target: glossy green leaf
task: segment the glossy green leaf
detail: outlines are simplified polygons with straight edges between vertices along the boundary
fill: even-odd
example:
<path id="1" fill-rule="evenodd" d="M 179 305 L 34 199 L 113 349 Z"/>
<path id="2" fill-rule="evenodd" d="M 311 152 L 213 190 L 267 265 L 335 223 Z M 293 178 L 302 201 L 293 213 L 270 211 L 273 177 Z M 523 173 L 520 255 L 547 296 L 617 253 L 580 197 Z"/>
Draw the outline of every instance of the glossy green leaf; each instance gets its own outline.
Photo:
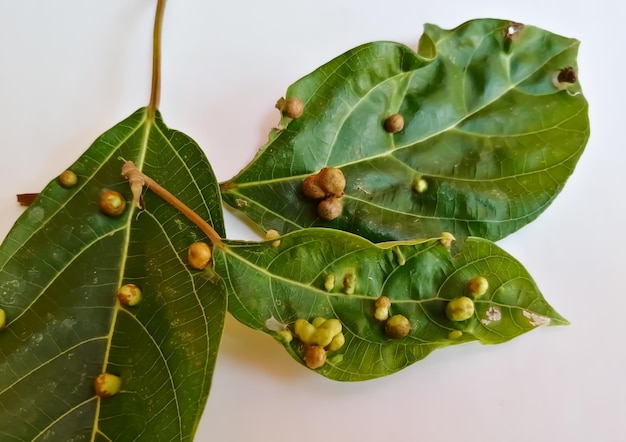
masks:
<path id="1" fill-rule="evenodd" d="M 436 348 L 476 340 L 486 344 L 505 342 L 540 325 L 561 325 L 567 323 L 544 299 L 530 276 L 519 262 L 488 240 L 468 237 L 459 253 L 451 252 L 436 239 L 420 241 L 389 242 L 377 245 L 357 236 L 336 230 L 311 228 L 300 230 L 284 236 L 277 248 L 270 241 L 259 243 L 229 242 L 228 247 L 215 253 L 216 271 L 228 281 L 229 311 L 242 323 L 271 334 L 282 342 L 285 329 L 293 332 L 296 319 L 311 320 L 316 317 L 341 320 L 346 343 L 340 350 L 328 352 L 328 362 L 316 371 L 330 378 L 345 381 L 359 381 L 391 374 L 423 358 Z M 451 299 L 468 295 L 467 282 L 476 276 L 483 276 L 490 283 L 487 292 L 475 300 L 475 313 L 466 321 L 454 322 L 446 317 L 446 306 Z M 401 339 L 391 339 L 386 336 L 383 323 L 374 318 L 376 299 L 383 294 L 392 300 L 390 314 L 403 314 L 411 323 L 410 335 Z M 302 362 L 304 350 L 299 340 L 295 338 L 285 347 L 296 360 Z M 346 282 L 350 274 L 355 276 L 354 293 L 347 295 Z M 456 330 L 463 332 L 459 339 L 450 339 L 450 333 Z"/>
<path id="2" fill-rule="evenodd" d="M 144 194 L 145 211 L 131 210 L 131 189 L 121 175 L 122 159 L 134 161 L 138 167 L 165 185 L 224 234 L 217 182 L 205 157 L 195 142 L 185 135 L 166 127 L 158 114 L 154 119 L 142 108 L 98 138 L 70 169 L 79 177 L 76 186 L 64 189 L 57 180 L 51 181 L 31 207 L 19 219 L 0 248 L 0 305 L 7 313 L 8 325 L 0 334 L 0 441 L 140 440 L 191 440 L 207 399 L 226 308 L 226 292 L 222 281 L 208 273 L 191 270 L 186 264 L 186 249 L 193 240 L 204 238 L 197 227 L 149 191 Z M 102 188 L 118 190 L 129 203 L 120 217 L 110 217 L 99 211 L 98 202 Z M 94 394 L 94 378 L 103 371 L 122 377 L 121 393 L 109 398 L 100 398 Z M 121 307 L 116 296 L 119 285 L 133 283 L 142 287 L 143 301 L 134 307 Z"/>
<path id="3" fill-rule="evenodd" d="M 586 102 L 578 83 L 554 85 L 555 75 L 568 66 L 575 71 L 578 42 L 531 26 L 520 27 L 503 20 L 472 20 L 451 31 L 427 24 L 417 53 L 397 43 L 379 42 L 362 45 L 334 59 L 289 87 L 287 97 L 298 97 L 304 104 L 304 114 L 295 120 L 281 119 L 284 129 L 275 131 L 251 164 L 230 181 L 222 184 L 223 199 L 263 227 L 284 232 L 311 226 L 325 226 L 351 231 L 374 241 L 433 237 L 446 230 L 458 237 L 475 236 L 498 240 L 535 219 L 555 198 L 571 174 L 590 134 Z M 340 167 L 347 179 L 342 215 L 333 221 L 319 220 L 316 210 L 317 201 L 306 200 L 301 191 L 302 179 L 326 166 Z M 384 130 L 383 120 L 397 112 L 404 117 L 404 129 L 395 135 Z M 415 185 L 422 178 L 428 189 L 416 192 Z"/>

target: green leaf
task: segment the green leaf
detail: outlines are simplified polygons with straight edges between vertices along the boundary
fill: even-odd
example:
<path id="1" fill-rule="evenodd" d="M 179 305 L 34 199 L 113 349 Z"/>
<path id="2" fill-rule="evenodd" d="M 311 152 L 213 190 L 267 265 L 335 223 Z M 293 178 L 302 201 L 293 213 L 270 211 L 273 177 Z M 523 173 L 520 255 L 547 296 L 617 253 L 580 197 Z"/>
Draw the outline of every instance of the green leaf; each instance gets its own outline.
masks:
<path id="1" fill-rule="evenodd" d="M 436 239 L 420 241 L 389 242 L 377 245 L 357 236 L 336 230 L 311 228 L 297 231 L 283 236 L 277 248 L 270 241 L 260 243 L 228 242 L 227 247 L 215 253 L 216 271 L 228 281 L 229 311 L 242 323 L 270 334 L 283 343 L 288 351 L 297 361 L 302 362 L 304 349 L 299 339 L 295 338 L 289 343 L 284 342 L 285 331 L 293 332 L 295 320 L 304 319 L 310 321 L 317 317 L 340 319 L 346 344 L 337 351 L 328 351 L 328 362 L 317 370 L 323 376 L 342 381 L 360 381 L 391 374 L 423 358 L 436 348 L 476 340 L 486 344 L 505 342 L 540 325 L 562 325 L 567 323 L 544 299 L 530 276 L 519 262 L 488 240 L 468 237 L 459 253 L 453 253 Z M 465 321 L 455 322 L 448 319 L 445 312 L 447 303 L 455 297 L 469 296 L 467 282 L 476 276 L 483 276 L 490 283 L 486 293 L 475 299 L 475 313 Z M 400 340 L 387 337 L 383 323 L 374 318 L 376 299 L 383 294 L 392 301 L 390 315 L 403 314 L 411 323 L 410 335 Z M 344 283 L 352 273 L 356 277 L 353 294 L 348 294 Z M 450 339 L 450 333 L 457 330 L 463 333 L 456 339 Z"/>
<path id="2" fill-rule="evenodd" d="M 41 440 L 191 440 L 208 395 L 226 308 L 226 291 L 222 281 L 210 272 L 193 271 L 185 265 L 188 244 L 204 237 L 196 226 L 149 191 L 144 194 L 145 211 L 131 210 L 131 188 L 121 175 L 122 159 L 129 160 L 176 193 L 183 201 L 211 223 L 222 236 L 224 231 L 217 183 L 206 158 L 195 142 L 185 135 L 166 127 L 158 114 L 153 118 L 142 108 L 98 138 L 86 153 L 69 168 L 79 177 L 77 185 L 64 189 L 57 180 L 50 182 L 32 206 L 20 217 L 0 248 L 0 307 L 7 312 L 8 326 L 0 334 L 0 439 L 4 441 Z M 105 216 L 97 207 L 102 188 L 118 190 L 129 203 L 120 217 Z M 103 371 L 122 377 L 121 393 L 102 399 L 94 393 L 94 378 Z M 144 298 L 136 307 L 122 307 L 115 296 L 119 286 L 129 283 L 140 285 Z"/>
<path id="3" fill-rule="evenodd" d="M 325 226 L 350 231 L 375 241 L 434 237 L 447 230 L 459 238 L 478 236 L 498 240 L 535 219 L 553 201 L 574 169 L 589 136 L 588 106 L 578 83 L 554 86 L 555 75 L 567 66 L 576 70 L 577 41 L 530 26 L 512 28 L 508 20 L 473 20 L 451 31 L 427 24 L 418 53 L 393 42 L 373 42 L 350 50 L 293 84 L 287 91 L 287 97 L 298 97 L 304 104 L 304 114 L 295 120 L 281 119 L 284 130 L 273 130 L 270 139 L 251 164 L 230 181 L 222 184 L 222 196 L 228 204 L 241 210 L 264 228 L 286 232 L 309 226 Z M 347 179 L 342 216 L 332 221 L 319 220 L 316 210 L 318 202 L 306 199 L 301 192 L 302 179 L 326 166 L 340 167 Z M 382 122 L 395 112 L 404 116 L 404 129 L 396 134 L 386 132 Z M 421 178 L 428 189 L 414 190 Z"/>

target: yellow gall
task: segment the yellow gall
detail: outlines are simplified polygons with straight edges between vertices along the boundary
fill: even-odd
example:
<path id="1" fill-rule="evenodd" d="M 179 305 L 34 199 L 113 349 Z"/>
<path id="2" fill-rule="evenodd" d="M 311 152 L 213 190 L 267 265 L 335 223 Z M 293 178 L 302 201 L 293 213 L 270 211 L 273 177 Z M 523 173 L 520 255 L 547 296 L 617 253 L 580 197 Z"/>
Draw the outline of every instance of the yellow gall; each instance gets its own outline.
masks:
<path id="1" fill-rule="evenodd" d="M 98 375 L 94 381 L 94 389 L 96 393 L 99 397 L 110 397 L 115 395 L 120 392 L 121 388 L 121 378 L 115 375 L 107 373 L 103 373 Z"/>
<path id="2" fill-rule="evenodd" d="M 474 297 L 479 297 L 485 294 L 489 287 L 489 283 L 485 277 L 481 276 L 477 276 L 467 281 L 467 292 Z"/>
<path id="3" fill-rule="evenodd" d="M 65 188 L 70 188 L 76 185 L 78 180 L 77 175 L 73 172 L 69 170 L 65 170 L 65 171 L 61 173 L 58 177 L 58 181 L 61 186 Z"/>
<path id="4" fill-rule="evenodd" d="M 375 306 L 378 308 L 389 308 L 391 307 L 391 303 L 390 299 L 386 296 L 381 296 L 375 300 Z"/>
<path id="5" fill-rule="evenodd" d="M 391 302 L 389 298 L 385 296 L 381 296 L 375 300 L 375 308 L 374 315 L 375 319 L 381 322 L 386 321 L 389 317 L 389 309 L 391 305 Z"/>
<path id="6" fill-rule="evenodd" d="M 311 323 L 315 328 L 319 328 L 325 321 L 326 323 L 326 319 L 322 317 L 315 317 L 311 322 Z"/>
<path id="7" fill-rule="evenodd" d="M 423 178 L 419 178 L 414 181 L 413 186 L 414 190 L 418 193 L 423 193 L 427 191 L 428 189 L 428 182 Z"/>
<path id="8" fill-rule="evenodd" d="M 203 242 L 195 242 L 190 245 L 188 252 L 188 262 L 191 267 L 195 269 L 200 270 L 204 269 L 210 262 L 212 257 L 212 253 L 209 245 Z"/>
<path id="9" fill-rule="evenodd" d="M 304 360 L 308 368 L 312 369 L 316 369 L 321 367 L 325 364 L 327 356 L 324 348 L 317 345 L 307 346 L 305 351 Z"/>
<path id="10" fill-rule="evenodd" d="M 117 217 L 124 213 L 126 206 L 126 202 L 123 196 L 119 192 L 107 189 L 106 189 L 101 192 L 99 202 L 99 207 L 102 213 L 112 217 Z"/>
<path id="11" fill-rule="evenodd" d="M 462 331 L 458 330 L 453 330 L 448 333 L 448 339 L 453 340 L 457 340 L 461 338 L 463 334 Z"/>
<path id="12" fill-rule="evenodd" d="M 275 248 L 279 246 L 281 242 L 278 238 L 280 237 L 280 233 L 273 229 L 271 229 L 266 232 L 265 236 L 266 240 L 274 240 L 271 242 L 271 246 Z"/>
<path id="13" fill-rule="evenodd" d="M 402 115 L 396 113 L 392 115 L 385 119 L 384 124 L 384 128 L 387 132 L 392 133 L 397 133 L 401 131 L 404 127 L 404 119 Z"/>
<path id="14" fill-rule="evenodd" d="M 455 238 L 451 233 L 447 232 L 442 232 L 441 236 L 439 240 L 440 244 L 446 248 L 450 248 Z"/>
<path id="15" fill-rule="evenodd" d="M 330 351 L 336 351 L 340 349 L 345 343 L 345 338 L 344 334 L 340 332 L 336 335 L 334 337 L 328 347 L 329 352 Z"/>
<path id="16" fill-rule="evenodd" d="M 335 286 L 336 278 L 334 274 L 330 274 L 325 278 L 324 285 L 324 289 L 328 292 L 332 291 L 333 290 Z"/>
<path id="17" fill-rule="evenodd" d="M 286 344 L 289 344 L 293 339 L 293 334 L 288 330 L 280 330 L 276 332 L 279 339 L 281 341 Z"/>
<path id="18" fill-rule="evenodd" d="M 0 309 L 0 330 L 3 330 L 6 326 L 7 320 L 6 313 L 4 309 Z"/>
<path id="19" fill-rule="evenodd" d="M 385 332 L 387 336 L 393 339 L 399 339 L 405 337 L 409 334 L 411 329 L 411 325 L 409 321 L 405 316 L 399 314 L 390 317 L 385 324 Z"/>
<path id="20" fill-rule="evenodd" d="M 117 293 L 117 297 L 119 301 L 122 305 L 131 307 L 137 305 L 141 301 L 142 297 L 142 291 L 137 285 L 133 284 L 125 284 L 119 288 Z"/>
<path id="21" fill-rule="evenodd" d="M 343 280 L 343 291 L 344 293 L 349 295 L 354 294 L 356 287 L 356 275 L 354 272 L 350 271 L 345 274 Z"/>
<path id="22" fill-rule="evenodd" d="M 473 300 L 466 296 L 462 296 L 451 300 L 446 306 L 445 313 L 448 319 L 452 321 L 464 321 L 472 317 L 474 314 L 475 309 Z"/>

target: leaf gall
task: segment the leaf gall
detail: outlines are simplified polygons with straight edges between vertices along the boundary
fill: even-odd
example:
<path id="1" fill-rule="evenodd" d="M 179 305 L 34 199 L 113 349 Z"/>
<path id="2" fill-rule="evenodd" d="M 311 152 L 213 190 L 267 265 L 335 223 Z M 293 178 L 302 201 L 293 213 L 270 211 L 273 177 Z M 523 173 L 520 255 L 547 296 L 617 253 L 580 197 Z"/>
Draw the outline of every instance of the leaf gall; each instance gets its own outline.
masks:
<path id="1" fill-rule="evenodd" d="M 113 217 L 117 217 L 124 213 L 126 206 L 126 202 L 123 196 L 119 192 L 107 189 L 104 189 L 101 193 L 99 201 L 99 207 L 102 213 L 109 216 Z"/>
<path id="2" fill-rule="evenodd" d="M 209 245 L 203 242 L 195 242 L 190 245 L 188 252 L 188 262 L 191 267 L 198 270 L 203 270 L 209 263 L 212 257 L 212 253 Z"/>
<path id="3" fill-rule="evenodd" d="M 140 302 L 142 298 L 142 291 L 137 285 L 133 284 L 125 284 L 118 289 L 117 296 L 118 299 L 121 304 L 128 307 L 136 306 Z"/>
<path id="4" fill-rule="evenodd" d="M 113 396 L 119 393 L 121 389 L 121 378 L 115 375 L 108 373 L 103 373 L 98 375 L 94 381 L 94 389 L 97 396 L 104 398 Z"/>
<path id="5" fill-rule="evenodd" d="M 385 326 L 385 332 L 388 337 L 394 339 L 398 339 L 406 337 L 410 333 L 411 325 L 408 319 L 404 315 L 398 314 L 393 316 L 392 316 L 386 321 Z"/>
<path id="6" fill-rule="evenodd" d="M 402 115 L 396 113 L 386 118 L 383 125 L 385 130 L 390 133 L 397 133 L 401 131 L 404 127 L 404 119 Z"/>
<path id="7" fill-rule="evenodd" d="M 317 345 L 312 345 L 307 347 L 305 351 L 304 360 L 308 368 L 312 369 L 316 369 L 321 367 L 325 364 L 327 357 L 326 352 L 324 348 Z"/>
<path id="8" fill-rule="evenodd" d="M 330 196 L 341 197 L 344 193 L 346 182 L 343 172 L 339 168 L 331 167 L 324 167 L 318 174 L 318 183 L 321 189 L 325 192 L 325 196 Z"/>
<path id="9" fill-rule="evenodd" d="M 58 177 L 58 181 L 61 186 L 65 188 L 70 188 L 76 185 L 78 180 L 77 175 L 73 172 L 69 170 L 65 170 L 65 171 L 61 173 Z"/>
<path id="10" fill-rule="evenodd" d="M 477 276 L 467 281 L 467 292 L 474 297 L 479 297 L 485 294 L 489 287 L 489 283 L 485 277 L 481 276 Z"/>
<path id="11" fill-rule="evenodd" d="M 331 196 L 321 201 L 318 205 L 317 211 L 319 216 L 324 220 L 331 221 L 337 218 L 342 214 L 343 206 L 342 201 L 338 198 Z"/>
<path id="12" fill-rule="evenodd" d="M 460 321 L 464 321 L 472 317 L 474 314 L 475 309 L 473 300 L 466 296 L 463 296 L 450 300 L 446 306 L 445 313 L 448 319 L 455 322 Z"/>
<path id="13" fill-rule="evenodd" d="M 284 99 L 286 98 L 280 98 L 276 104 L 276 108 L 280 110 L 285 117 L 292 119 L 296 119 L 302 116 L 304 110 L 304 106 L 301 100 L 294 97 Z"/>

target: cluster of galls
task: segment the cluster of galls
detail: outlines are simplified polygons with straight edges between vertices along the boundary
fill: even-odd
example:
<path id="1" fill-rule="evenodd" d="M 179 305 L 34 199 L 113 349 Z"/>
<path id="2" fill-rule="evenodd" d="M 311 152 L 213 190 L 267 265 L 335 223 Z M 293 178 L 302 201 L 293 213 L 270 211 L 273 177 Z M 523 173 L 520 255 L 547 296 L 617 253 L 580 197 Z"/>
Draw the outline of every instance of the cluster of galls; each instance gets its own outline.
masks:
<path id="1" fill-rule="evenodd" d="M 446 306 L 445 313 L 447 318 L 452 321 L 457 322 L 468 320 L 474 315 L 475 311 L 474 299 L 483 295 L 489 290 L 489 282 L 484 276 L 477 276 L 470 279 L 466 284 L 466 291 L 469 296 L 459 296 L 449 301 Z M 462 336 L 462 332 L 459 330 L 453 330 L 448 334 L 449 339 L 457 339 Z"/>
<path id="2" fill-rule="evenodd" d="M 408 336 L 411 330 L 411 325 L 409 320 L 404 315 L 398 314 L 390 316 L 389 311 L 391 304 L 390 299 L 386 296 L 381 296 L 375 300 L 375 307 L 374 316 L 376 320 L 384 323 L 385 334 L 392 339 L 400 339 Z"/>
<path id="3" fill-rule="evenodd" d="M 340 169 L 333 167 L 325 167 L 316 174 L 311 175 L 305 178 L 302 183 L 302 191 L 307 198 L 314 200 L 320 200 L 317 207 L 317 211 L 320 218 L 329 221 L 335 219 L 341 215 L 343 207 L 341 199 L 344 194 L 346 183 L 345 177 Z"/>
<path id="4" fill-rule="evenodd" d="M 294 333 L 304 346 L 304 360 L 307 366 L 311 369 L 316 369 L 321 367 L 325 364 L 327 357 L 327 351 L 335 351 L 340 349 L 345 343 L 345 338 L 342 332 L 342 323 L 337 319 L 327 319 L 320 317 L 316 317 L 312 322 L 302 319 L 298 319 L 294 325 Z"/>

